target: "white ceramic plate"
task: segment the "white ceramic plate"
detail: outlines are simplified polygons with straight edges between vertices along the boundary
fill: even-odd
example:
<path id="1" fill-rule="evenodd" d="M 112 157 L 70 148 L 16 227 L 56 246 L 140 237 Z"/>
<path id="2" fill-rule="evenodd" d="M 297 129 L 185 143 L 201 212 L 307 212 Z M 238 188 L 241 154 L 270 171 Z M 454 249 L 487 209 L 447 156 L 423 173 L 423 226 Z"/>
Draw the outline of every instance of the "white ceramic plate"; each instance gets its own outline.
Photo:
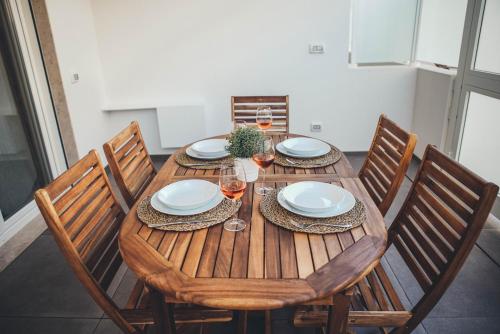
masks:
<path id="1" fill-rule="evenodd" d="M 224 197 L 220 191 L 210 202 L 203 206 L 194 209 L 186 210 L 181 210 L 173 209 L 165 205 L 158 200 L 157 196 L 158 192 L 154 194 L 151 199 L 151 206 L 156 210 L 163 213 L 173 215 L 184 216 L 193 215 L 205 212 L 215 207 L 223 201 Z"/>
<path id="2" fill-rule="evenodd" d="M 225 139 L 206 139 L 208 140 L 203 140 L 195 143 L 190 146 L 192 151 L 196 154 L 200 156 L 209 157 L 219 156 L 227 153 L 226 148 L 229 142 Z"/>
<path id="3" fill-rule="evenodd" d="M 206 156 L 203 156 L 198 154 L 192 150 L 191 146 L 186 149 L 186 154 L 196 159 L 207 160 L 214 160 L 222 158 L 229 156 L 229 152 L 225 151 L 219 154 L 220 155 L 215 155 L 210 157 Z"/>
<path id="4" fill-rule="evenodd" d="M 283 195 L 283 190 L 278 193 L 277 198 L 278 202 L 282 207 L 291 212 L 300 215 L 307 217 L 316 218 L 326 218 L 341 215 L 351 210 L 354 206 L 356 202 L 354 196 L 350 192 L 346 191 L 349 195 L 346 195 L 341 203 L 335 208 L 319 212 L 309 212 L 300 210 L 290 205 L 286 200 Z"/>
<path id="5" fill-rule="evenodd" d="M 181 210 L 187 210 L 200 207 L 211 201 L 218 192 L 218 187 L 216 184 L 203 180 L 191 179 L 189 180 L 183 180 L 168 185 L 157 192 L 158 200 L 163 204 L 171 208 Z"/>
<path id="6" fill-rule="evenodd" d="M 291 138 L 286 140 L 282 142 L 284 148 L 290 153 L 297 155 L 310 155 L 319 152 L 328 150 L 331 146 L 322 141 L 314 138 L 300 137 L 296 138 Z"/>
<path id="7" fill-rule="evenodd" d="M 283 196 L 290 205 L 302 211 L 313 212 L 322 212 L 328 210 L 336 209 L 343 201 L 346 195 L 346 191 L 342 188 L 328 183 L 309 181 L 298 182 L 284 188 L 283 191 Z"/>
<path id="8" fill-rule="evenodd" d="M 284 146 L 282 142 L 276 145 L 276 150 L 285 155 L 288 156 L 296 158 L 313 158 L 317 157 L 322 156 L 330 152 L 331 148 L 330 145 L 326 144 L 326 147 L 318 151 L 308 154 L 295 154 L 288 151 Z"/>

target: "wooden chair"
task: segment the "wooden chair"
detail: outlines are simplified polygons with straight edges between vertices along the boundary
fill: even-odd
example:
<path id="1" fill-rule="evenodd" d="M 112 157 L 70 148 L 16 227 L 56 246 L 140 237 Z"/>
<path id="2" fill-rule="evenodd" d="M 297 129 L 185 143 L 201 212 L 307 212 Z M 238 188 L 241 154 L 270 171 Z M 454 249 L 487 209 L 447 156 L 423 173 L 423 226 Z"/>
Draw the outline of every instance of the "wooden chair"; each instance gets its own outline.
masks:
<path id="1" fill-rule="evenodd" d="M 96 151 L 92 151 L 61 175 L 45 188 L 38 190 L 35 194 L 35 200 L 60 249 L 73 271 L 95 301 L 124 333 L 141 333 L 144 325 L 153 323 L 153 314 L 149 306 L 150 296 L 149 291 L 140 280 L 134 285 L 127 303 L 122 310 L 106 293 L 123 261 L 118 246 L 119 229 L 125 215 L 113 191 Z M 228 311 L 203 309 L 194 311 L 188 309 L 176 313 L 176 323 L 185 323 L 231 321 L 232 313 Z M 190 317 L 196 314 L 198 318 Z"/>
<path id="2" fill-rule="evenodd" d="M 128 127 L 124 129 L 113 138 L 104 144 L 103 147 L 111 172 L 128 206 L 131 207 L 149 184 L 156 174 L 156 170 L 147 150 L 137 122 L 133 121 Z"/>
<path id="3" fill-rule="evenodd" d="M 359 173 L 359 177 L 384 217 L 393 201 L 403 181 L 411 161 L 416 143 L 416 135 L 406 132 L 384 115 L 381 114 L 371 146 L 366 159 Z"/>
<path id="4" fill-rule="evenodd" d="M 356 294 L 349 315 L 349 324 L 353 326 L 393 327 L 393 333 L 409 333 L 416 328 L 437 303 L 455 278 L 475 243 L 487 218 L 498 193 L 498 186 L 486 181 L 440 152 L 434 147 L 428 145 L 415 181 L 400 211 L 389 229 L 389 238 L 388 247 L 394 245 L 423 291 L 423 296 L 410 311 L 405 309 L 381 264 L 354 287 Z M 294 320 L 296 326 L 325 325 L 327 318 L 326 311 L 313 311 L 301 310 L 296 313 Z"/>
<path id="5" fill-rule="evenodd" d="M 289 97 L 288 96 L 231 96 L 231 104 L 232 120 L 235 127 L 239 124 L 244 124 L 251 126 L 256 126 L 256 115 L 258 107 L 269 106 L 272 111 L 272 118 L 273 120 L 272 127 L 265 132 L 274 133 L 289 133 Z"/>

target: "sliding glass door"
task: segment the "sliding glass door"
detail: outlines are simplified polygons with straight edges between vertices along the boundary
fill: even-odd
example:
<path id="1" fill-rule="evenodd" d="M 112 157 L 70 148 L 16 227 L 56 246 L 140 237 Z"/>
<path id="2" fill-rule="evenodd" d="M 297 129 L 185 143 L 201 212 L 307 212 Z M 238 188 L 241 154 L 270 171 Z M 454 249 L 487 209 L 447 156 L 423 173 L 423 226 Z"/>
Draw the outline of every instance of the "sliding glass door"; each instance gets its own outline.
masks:
<path id="1" fill-rule="evenodd" d="M 500 0 L 469 0 L 465 27 L 456 86 L 452 121 L 456 121 L 450 132 L 450 152 L 462 163 L 486 179 L 500 185 L 500 39 Z M 500 216 L 500 206 L 497 200 L 495 213 Z"/>
<path id="2" fill-rule="evenodd" d="M 32 200 L 34 191 L 47 183 L 50 179 L 49 167 L 41 137 L 38 122 L 34 108 L 25 70 L 10 13 L 6 3 L 3 0 L 0 4 L 0 208 L 3 219 L 7 219 Z"/>

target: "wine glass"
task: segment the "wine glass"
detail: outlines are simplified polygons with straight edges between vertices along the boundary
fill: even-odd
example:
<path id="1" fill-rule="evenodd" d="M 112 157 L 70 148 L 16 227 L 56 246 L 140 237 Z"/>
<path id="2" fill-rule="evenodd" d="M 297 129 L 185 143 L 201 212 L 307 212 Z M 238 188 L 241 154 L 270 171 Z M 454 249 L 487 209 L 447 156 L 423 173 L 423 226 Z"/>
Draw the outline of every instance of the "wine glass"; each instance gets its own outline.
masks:
<path id="1" fill-rule="evenodd" d="M 236 161 L 231 165 L 222 165 L 220 169 L 219 183 L 221 191 L 225 197 L 235 202 L 242 197 L 246 189 L 246 178 L 245 171 L 242 164 Z M 224 223 L 224 228 L 229 231 L 241 231 L 247 226 L 244 220 L 236 218 L 232 218 Z"/>
<path id="2" fill-rule="evenodd" d="M 257 108 L 256 119 L 257 126 L 265 133 L 265 130 L 270 128 L 272 125 L 272 112 L 270 107 L 268 106 L 262 106 Z"/>
<path id="3" fill-rule="evenodd" d="M 273 187 L 265 187 L 266 169 L 273 163 L 275 156 L 274 146 L 272 137 L 268 136 L 264 136 L 264 138 L 258 142 L 255 152 L 252 157 L 255 162 L 259 165 L 263 172 L 263 176 L 261 186 L 255 188 L 255 192 L 260 195 L 264 195 L 268 193 L 273 190 Z"/>

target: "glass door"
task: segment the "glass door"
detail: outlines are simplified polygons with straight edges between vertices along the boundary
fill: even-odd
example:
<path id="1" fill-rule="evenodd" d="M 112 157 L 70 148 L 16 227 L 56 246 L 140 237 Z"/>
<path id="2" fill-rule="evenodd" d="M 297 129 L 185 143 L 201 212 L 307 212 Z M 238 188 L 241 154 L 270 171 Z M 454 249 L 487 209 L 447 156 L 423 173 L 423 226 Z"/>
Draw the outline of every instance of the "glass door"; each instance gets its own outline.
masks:
<path id="1" fill-rule="evenodd" d="M 0 7 L 0 208 L 3 219 L 9 218 L 33 199 L 33 192 L 47 183 L 51 177 L 43 144 L 41 138 L 37 120 L 23 62 L 21 56 L 10 14 L 5 2 L 1 2 Z"/>
<path id="2" fill-rule="evenodd" d="M 500 0 L 469 0 L 468 5 L 458 73 L 455 92 L 455 99 L 453 108 L 455 124 L 451 129 L 449 141 L 450 152 L 462 163 L 486 179 L 500 185 L 500 42 Z M 500 217 L 500 202 L 498 199 L 494 213 Z"/>

